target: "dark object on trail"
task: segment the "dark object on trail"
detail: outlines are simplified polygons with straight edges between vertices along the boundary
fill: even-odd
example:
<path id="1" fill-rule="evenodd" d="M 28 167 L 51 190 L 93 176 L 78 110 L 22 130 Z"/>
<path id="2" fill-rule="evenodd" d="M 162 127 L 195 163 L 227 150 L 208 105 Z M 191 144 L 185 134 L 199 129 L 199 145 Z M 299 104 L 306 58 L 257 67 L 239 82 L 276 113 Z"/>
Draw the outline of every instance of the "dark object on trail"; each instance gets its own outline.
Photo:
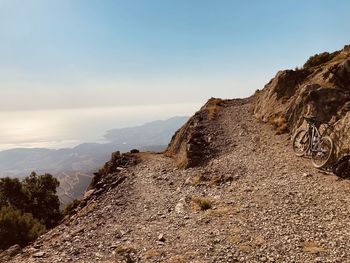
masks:
<path id="1" fill-rule="evenodd" d="M 350 155 L 345 155 L 345 156 L 338 160 L 336 164 L 333 167 L 333 173 L 340 177 L 345 178 L 350 178 Z"/>
<path id="2" fill-rule="evenodd" d="M 135 153 L 139 153 L 139 150 L 137 149 L 133 149 L 129 152 L 134 154 Z"/>

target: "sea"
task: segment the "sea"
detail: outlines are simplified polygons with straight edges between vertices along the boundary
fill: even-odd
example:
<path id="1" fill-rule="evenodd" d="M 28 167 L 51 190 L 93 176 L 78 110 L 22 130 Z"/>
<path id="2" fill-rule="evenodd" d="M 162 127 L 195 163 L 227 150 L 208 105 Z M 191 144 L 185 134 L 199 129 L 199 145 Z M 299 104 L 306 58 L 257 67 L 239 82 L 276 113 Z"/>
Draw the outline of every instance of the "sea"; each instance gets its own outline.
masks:
<path id="1" fill-rule="evenodd" d="M 172 117 L 179 116 L 191 116 L 201 107 L 202 103 L 186 103 L 182 104 L 171 104 L 128 106 L 116 107 L 94 108 L 66 109 L 25 111 L 6 111 L 0 112 L 0 151 L 15 148 L 49 148 L 56 149 L 60 148 L 73 147 L 83 142 L 96 142 L 101 143 L 105 142 L 103 136 L 107 130 L 141 125 L 148 122 L 158 120 L 165 120 Z"/>

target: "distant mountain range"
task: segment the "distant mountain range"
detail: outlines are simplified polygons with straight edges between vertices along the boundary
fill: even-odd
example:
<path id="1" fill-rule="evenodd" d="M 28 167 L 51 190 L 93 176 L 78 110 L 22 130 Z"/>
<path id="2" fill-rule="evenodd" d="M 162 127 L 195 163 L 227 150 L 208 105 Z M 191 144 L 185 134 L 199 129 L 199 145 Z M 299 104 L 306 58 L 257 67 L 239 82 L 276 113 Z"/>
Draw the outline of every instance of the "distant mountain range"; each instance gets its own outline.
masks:
<path id="1" fill-rule="evenodd" d="M 135 148 L 142 150 L 161 151 L 167 146 L 172 136 L 189 118 L 183 116 L 181 117 L 174 117 L 167 120 L 158 120 L 138 126 L 111 130 L 107 131 L 104 137 L 109 143 L 84 143 L 72 148 L 57 149 L 35 148 L 18 148 L 4 151 L 0 151 L 0 177 L 8 176 L 13 177 L 23 177 L 28 175 L 33 171 L 40 173 L 50 173 L 57 177 L 61 182 L 61 189 L 59 192 L 63 193 L 67 196 L 74 198 L 82 194 L 89 182 L 86 177 L 91 177 L 94 171 L 96 171 L 109 159 L 112 152 L 118 151 L 125 152 Z M 84 185 L 80 185 L 83 180 Z"/>
<path id="2" fill-rule="evenodd" d="M 167 145 L 170 141 L 171 137 L 175 132 L 178 129 L 188 120 L 188 117 L 176 117 L 163 121 L 159 120 L 144 124 L 142 126 L 126 128 L 109 130 L 104 136 L 105 139 L 115 144 L 127 146 L 128 145 L 144 146 L 159 145 Z"/>

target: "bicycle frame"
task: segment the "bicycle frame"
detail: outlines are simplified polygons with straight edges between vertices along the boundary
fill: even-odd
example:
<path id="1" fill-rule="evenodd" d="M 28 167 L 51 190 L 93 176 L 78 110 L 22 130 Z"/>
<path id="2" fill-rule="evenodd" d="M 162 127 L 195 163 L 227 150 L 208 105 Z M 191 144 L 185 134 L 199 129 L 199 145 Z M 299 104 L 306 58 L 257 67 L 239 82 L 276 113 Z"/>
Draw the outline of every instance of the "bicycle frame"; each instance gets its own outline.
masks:
<path id="1" fill-rule="evenodd" d="M 315 152 L 319 151 L 318 150 L 316 146 L 318 145 L 318 141 L 314 140 L 317 139 L 318 139 L 322 136 L 321 135 L 319 131 L 315 125 L 315 124 L 312 123 L 307 125 L 309 125 L 309 138 L 310 136 L 309 145 L 309 151 Z"/>

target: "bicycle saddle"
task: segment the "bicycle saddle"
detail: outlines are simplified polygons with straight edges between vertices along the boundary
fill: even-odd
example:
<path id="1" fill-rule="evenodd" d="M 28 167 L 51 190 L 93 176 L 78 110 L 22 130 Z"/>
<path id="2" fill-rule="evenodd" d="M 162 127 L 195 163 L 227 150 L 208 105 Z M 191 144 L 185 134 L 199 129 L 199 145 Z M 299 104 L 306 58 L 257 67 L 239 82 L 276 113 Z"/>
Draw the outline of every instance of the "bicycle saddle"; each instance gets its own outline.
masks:
<path id="1" fill-rule="evenodd" d="M 313 123 L 317 122 L 317 118 L 313 116 L 305 116 L 303 117 L 307 122 L 312 123 Z"/>

